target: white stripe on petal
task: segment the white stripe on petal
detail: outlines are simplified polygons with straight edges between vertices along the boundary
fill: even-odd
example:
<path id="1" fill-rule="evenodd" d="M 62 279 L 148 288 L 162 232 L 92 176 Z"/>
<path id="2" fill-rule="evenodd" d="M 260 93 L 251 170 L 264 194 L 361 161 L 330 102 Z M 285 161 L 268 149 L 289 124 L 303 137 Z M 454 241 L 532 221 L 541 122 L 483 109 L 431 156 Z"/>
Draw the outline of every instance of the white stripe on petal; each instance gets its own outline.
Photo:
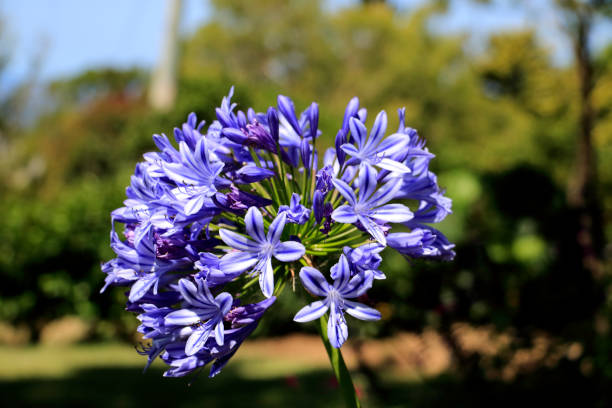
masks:
<path id="1" fill-rule="evenodd" d="M 356 197 L 352 189 L 348 184 L 341 180 L 337 179 L 332 179 L 332 182 L 336 188 L 340 193 L 347 201 L 349 204 L 354 205 L 356 202 Z"/>
<path id="2" fill-rule="evenodd" d="M 294 317 L 294 321 L 301 323 L 311 321 L 321 317 L 327 312 L 328 308 L 326 301 L 316 301 L 302 308 Z"/>
<path id="3" fill-rule="evenodd" d="M 279 242 L 286 222 L 286 213 L 282 212 L 276 216 L 276 217 L 272 222 L 269 227 L 267 237 L 267 241 L 270 243 L 275 244 Z"/>
<path id="4" fill-rule="evenodd" d="M 378 145 L 380 141 L 384 136 L 387 126 L 387 113 L 383 110 L 378 114 L 372 127 L 366 148 L 370 146 L 374 146 Z"/>
<path id="5" fill-rule="evenodd" d="M 367 129 L 364 124 L 354 117 L 349 120 L 349 128 L 352 136 L 355 140 L 360 150 L 362 149 L 365 143 L 367 135 Z"/>
<path id="6" fill-rule="evenodd" d="M 142 298 L 154 284 L 158 281 L 158 277 L 153 273 L 146 276 L 139 278 L 132 286 L 128 298 L 130 302 L 135 302 Z"/>
<path id="7" fill-rule="evenodd" d="M 321 296 L 326 296 L 329 291 L 330 286 L 320 271 L 315 268 L 311 267 L 303 267 L 300 271 L 299 275 L 301 281 L 303 285 L 308 291 L 314 295 Z"/>
<path id="8" fill-rule="evenodd" d="M 373 280 L 374 278 L 374 274 L 372 270 L 367 270 L 352 277 L 345 286 L 341 287 L 339 291 L 343 298 L 355 298 L 363 295 L 366 291 L 372 287 Z"/>
<path id="9" fill-rule="evenodd" d="M 386 246 L 386 238 L 383 231 L 381 227 L 369 218 L 362 216 L 358 216 L 358 219 L 362 225 L 371 236 L 377 241 L 381 244 Z"/>
<path id="10" fill-rule="evenodd" d="M 351 144 L 345 143 L 344 145 L 343 143 L 340 147 L 344 152 L 351 156 L 355 157 L 359 155 L 359 152 L 355 146 Z"/>
<path id="11" fill-rule="evenodd" d="M 260 287 L 263 293 L 267 298 L 271 297 L 274 291 L 274 274 L 271 262 L 271 258 L 268 258 L 265 262 L 265 267 L 260 272 L 259 279 Z"/>
<path id="12" fill-rule="evenodd" d="M 263 218 L 261 212 L 255 207 L 250 207 L 245 216 L 245 221 L 246 229 L 249 235 L 258 242 L 261 243 L 265 242 L 265 234 L 264 229 Z"/>
<path id="13" fill-rule="evenodd" d="M 345 341 L 347 340 L 348 336 L 348 328 L 342 312 L 341 310 L 337 310 L 333 302 L 330 306 L 330 314 L 328 322 L 328 338 L 332 346 L 336 348 L 340 348 Z"/>
<path id="14" fill-rule="evenodd" d="M 409 173 L 412 171 L 407 166 L 402 163 L 386 158 L 382 158 L 376 165 L 381 168 L 392 172 L 401 173 Z"/>
<path id="15" fill-rule="evenodd" d="M 337 289 L 343 288 L 350 279 L 350 268 L 346 256 L 342 253 L 335 269 L 334 280 L 333 286 Z"/>
<path id="16" fill-rule="evenodd" d="M 360 166 L 359 171 L 358 181 L 357 181 L 359 189 L 359 201 L 364 202 L 370 197 L 375 190 L 377 186 L 376 180 L 377 174 L 376 170 L 367 163 L 363 162 Z"/>
<path id="17" fill-rule="evenodd" d="M 221 258 L 219 266 L 220 270 L 226 274 L 230 274 L 242 272 L 247 270 L 254 266 L 257 262 L 258 258 L 258 254 L 251 252 L 234 252 L 225 255 Z"/>
<path id="18" fill-rule="evenodd" d="M 381 318 L 380 312 L 361 303 L 347 300 L 344 300 L 345 311 L 352 316 L 361 320 L 371 321 L 378 320 Z"/>
<path id="19" fill-rule="evenodd" d="M 224 331 L 223 320 L 220 320 L 218 324 L 215 327 L 215 339 L 217 343 L 220 347 L 224 345 Z"/>
<path id="20" fill-rule="evenodd" d="M 185 350 L 186 355 L 190 356 L 195 354 L 199 351 L 205 346 L 206 342 L 212 331 L 210 327 L 206 327 L 209 325 L 205 325 L 205 326 L 193 332 L 188 339 L 186 343 Z"/>
<path id="21" fill-rule="evenodd" d="M 198 323 L 201 319 L 200 315 L 194 311 L 190 309 L 181 309 L 172 312 L 165 316 L 164 320 L 165 324 L 172 325 L 182 326 L 186 326 Z"/>
<path id="22" fill-rule="evenodd" d="M 357 222 L 357 216 L 352 206 L 346 205 L 342 205 L 336 209 L 332 212 L 331 216 L 333 220 L 340 223 L 351 224 Z"/>
<path id="23" fill-rule="evenodd" d="M 381 207 L 375 209 L 370 212 L 369 215 L 371 217 L 384 222 L 399 223 L 408 221 L 414 217 L 413 213 L 409 208 L 402 204 L 388 204 Z"/>
<path id="24" fill-rule="evenodd" d="M 373 196 L 367 200 L 371 207 L 377 207 L 385 204 L 391 200 L 395 198 L 399 190 L 402 186 L 403 182 L 401 178 L 393 178 L 388 181 L 380 188 L 375 192 Z"/>
<path id="25" fill-rule="evenodd" d="M 238 249 L 244 251 L 254 252 L 258 252 L 259 248 L 259 245 L 250 239 L 232 231 L 224 229 L 220 229 L 219 232 L 220 236 L 224 243 L 233 248 Z"/>
<path id="26" fill-rule="evenodd" d="M 274 257 L 280 261 L 285 262 L 290 262 L 295 261 L 302 257 L 305 253 L 305 247 L 301 243 L 294 241 L 285 241 L 287 242 L 282 242 L 276 245 L 273 253 Z"/>

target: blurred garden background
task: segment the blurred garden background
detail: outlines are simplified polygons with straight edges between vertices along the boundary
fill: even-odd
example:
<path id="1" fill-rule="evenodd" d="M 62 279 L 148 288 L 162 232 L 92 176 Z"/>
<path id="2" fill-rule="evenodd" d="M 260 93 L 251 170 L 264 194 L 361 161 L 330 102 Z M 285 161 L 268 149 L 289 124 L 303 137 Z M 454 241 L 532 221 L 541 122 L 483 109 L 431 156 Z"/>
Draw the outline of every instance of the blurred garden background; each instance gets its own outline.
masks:
<path id="1" fill-rule="evenodd" d="M 324 144 L 331 145 L 348 99 L 357 95 L 372 115 L 383 108 L 393 117 L 397 108 L 406 106 L 406 123 L 418 130 L 437 157 L 431 163 L 453 204 L 453 213 L 439 227 L 457 245 L 454 263 L 410 263 L 397 254 L 387 253 L 383 270 L 388 276 L 368 293 L 384 317 L 377 325 L 351 321 L 351 339 L 343 348 L 366 406 L 387 407 L 515 406 L 527 400 L 548 406 L 612 406 L 612 246 L 612 2 L 605 0 L 493 0 L 487 1 L 229 0 L 48 2 L 5 0 L 0 3 L 0 366 L 0 400 L 4 406 L 253 406 L 343 406 L 314 325 L 299 325 L 291 321 L 298 308 L 288 288 L 223 373 L 213 379 L 162 379 L 162 362 L 143 375 L 144 358 L 135 353 L 137 319 L 123 310 L 124 292 L 120 287 L 100 294 L 103 278 L 99 265 L 114 256 L 109 247 L 110 211 L 121 205 L 129 178 L 142 154 L 153 149 L 152 134 L 170 133 L 192 112 L 211 123 L 215 108 L 233 84 L 240 104 L 265 111 L 279 93 L 292 97 L 300 111 L 316 100 L 320 105 Z"/>

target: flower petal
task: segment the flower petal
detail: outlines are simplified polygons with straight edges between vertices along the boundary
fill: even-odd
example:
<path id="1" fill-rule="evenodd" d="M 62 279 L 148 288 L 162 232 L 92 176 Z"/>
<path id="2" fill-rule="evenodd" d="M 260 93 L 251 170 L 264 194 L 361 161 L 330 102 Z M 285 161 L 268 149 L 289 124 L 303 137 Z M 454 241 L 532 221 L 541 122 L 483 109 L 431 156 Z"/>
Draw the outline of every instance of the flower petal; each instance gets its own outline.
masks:
<path id="1" fill-rule="evenodd" d="M 269 243 L 275 244 L 279 242 L 285 225 L 286 221 L 287 214 L 284 212 L 277 215 L 270 225 L 268 230 L 267 239 Z"/>
<path id="2" fill-rule="evenodd" d="M 278 104 L 278 108 L 281 113 L 286 118 L 293 129 L 300 135 L 301 131 L 295 112 L 293 101 L 289 98 L 283 95 L 279 95 L 277 99 Z"/>
<path id="3" fill-rule="evenodd" d="M 359 168 L 359 174 L 357 182 L 359 190 L 359 202 L 365 202 L 372 195 L 375 190 L 377 186 L 376 180 L 377 174 L 376 170 L 367 163 L 362 163 Z"/>
<path id="4" fill-rule="evenodd" d="M 216 304 L 212 301 L 210 301 L 205 297 L 206 293 L 198 293 L 198 288 L 188 279 L 180 279 L 178 284 L 179 288 L 179 291 L 186 302 L 195 307 L 198 308 L 215 310 L 217 308 Z M 204 287 L 202 286 L 202 290 Z M 204 283 L 201 284 L 205 285 Z"/>
<path id="5" fill-rule="evenodd" d="M 259 252 L 259 245 L 250 239 L 232 231 L 224 229 L 220 229 L 219 232 L 220 236 L 224 243 L 233 248 L 238 249 L 243 251 L 254 252 Z"/>
<path id="6" fill-rule="evenodd" d="M 274 291 L 274 274 L 271 262 L 271 258 L 268 258 L 265 262 L 265 266 L 261 272 L 260 270 L 259 279 L 260 287 L 263 293 L 267 298 L 271 297 Z"/>
<path id="7" fill-rule="evenodd" d="M 301 323 L 311 321 L 321 317 L 327 312 L 328 308 L 327 302 L 324 300 L 319 300 L 307 305 L 297 312 L 293 320 Z"/>
<path id="8" fill-rule="evenodd" d="M 330 285 L 320 271 L 315 268 L 311 267 L 302 267 L 299 274 L 301 281 L 303 285 L 308 291 L 314 295 L 319 296 L 326 296 L 330 289 Z"/>
<path id="9" fill-rule="evenodd" d="M 331 276 L 334 280 L 333 286 L 337 289 L 341 290 L 346 285 L 350 278 L 350 269 L 348 261 L 345 255 L 343 253 L 339 259 L 338 263 L 333 267 L 331 269 Z"/>
<path id="10" fill-rule="evenodd" d="M 336 209 L 332 212 L 331 216 L 333 220 L 340 223 L 351 224 L 357 222 L 357 216 L 352 206 L 346 205 L 342 205 Z"/>
<path id="11" fill-rule="evenodd" d="M 335 304 L 332 302 L 330 306 L 330 314 L 328 322 L 328 338 L 332 346 L 336 348 L 340 348 L 345 341 L 347 340 L 348 336 L 348 328 L 342 311 L 337 309 Z"/>
<path id="12" fill-rule="evenodd" d="M 369 234 L 377 241 L 381 244 L 386 246 L 386 238 L 384 232 L 381 227 L 369 218 L 359 215 L 358 218 L 359 221 Z"/>
<path id="13" fill-rule="evenodd" d="M 373 283 L 374 275 L 372 270 L 367 270 L 352 277 L 344 287 L 340 288 L 340 293 L 343 298 L 355 298 L 360 296 L 364 294 L 367 290 L 371 288 Z"/>
<path id="14" fill-rule="evenodd" d="M 392 160 L 388 158 L 383 158 L 375 164 L 381 168 L 392 172 L 401 173 L 409 173 L 412 171 L 407 166 L 402 163 Z"/>
<path id="15" fill-rule="evenodd" d="M 359 156 L 359 152 L 357 148 L 352 144 L 344 143 L 346 144 L 342 144 L 340 147 L 343 151 L 353 157 L 355 157 Z"/>
<path id="16" fill-rule="evenodd" d="M 368 203 L 370 203 L 370 207 L 377 207 L 385 204 L 389 201 L 396 197 L 397 194 L 402 185 L 403 182 L 401 178 L 392 178 L 376 191 L 372 197 L 368 199 Z"/>
<path id="17" fill-rule="evenodd" d="M 360 151 L 364 146 L 366 141 L 367 135 L 367 129 L 363 123 L 356 118 L 352 117 L 349 121 L 349 128 L 352 136 L 355 140 Z"/>
<path id="18" fill-rule="evenodd" d="M 142 298 L 148 291 L 159 279 L 154 272 L 145 276 L 135 281 L 131 288 L 128 298 L 130 302 L 135 302 Z"/>
<path id="19" fill-rule="evenodd" d="M 169 313 L 164 319 L 164 323 L 168 325 L 186 326 L 198 323 L 201 319 L 200 315 L 196 311 L 189 309 L 181 309 Z"/>
<path id="20" fill-rule="evenodd" d="M 376 310 L 361 303 L 347 300 L 345 300 L 344 303 L 345 307 L 345 311 L 352 316 L 361 320 L 371 321 L 378 320 L 381 318 L 380 312 Z"/>
<path id="21" fill-rule="evenodd" d="M 377 116 L 370 132 L 370 136 L 366 148 L 369 146 L 377 146 L 382 138 L 383 138 L 386 131 L 387 125 L 387 114 L 383 109 Z"/>
<path id="22" fill-rule="evenodd" d="M 224 315 L 228 313 L 233 303 L 233 299 L 231 295 L 227 292 L 223 292 L 221 293 L 215 297 L 215 303 L 217 304 L 221 314 Z"/>
<path id="23" fill-rule="evenodd" d="M 233 252 L 223 256 L 220 260 L 219 269 L 226 274 L 232 274 L 242 272 L 247 270 L 254 266 L 257 262 L 258 258 L 258 254 L 253 252 Z"/>
<path id="24" fill-rule="evenodd" d="M 205 195 L 203 194 L 198 193 L 196 196 L 189 199 L 185 205 L 183 210 L 186 216 L 187 215 L 191 215 L 195 214 L 200 211 L 204 204 L 205 200 Z"/>
<path id="25" fill-rule="evenodd" d="M 353 190 L 348 184 L 341 180 L 337 179 L 332 179 L 332 182 L 336 188 L 340 193 L 347 201 L 350 205 L 355 205 L 356 201 L 356 197 L 353 191 Z"/>
<path id="26" fill-rule="evenodd" d="M 247 233 L 256 241 L 260 243 L 265 242 L 265 234 L 264 229 L 263 218 L 261 212 L 255 207 L 250 207 L 245 216 L 245 222 Z"/>
<path id="27" fill-rule="evenodd" d="M 405 134 L 401 133 L 396 133 L 389 136 L 382 141 L 376 148 L 377 153 L 382 156 L 387 157 L 391 156 L 400 151 L 404 150 L 406 146 L 410 141 L 410 137 Z"/>
<path id="28" fill-rule="evenodd" d="M 408 221 L 414 217 L 414 215 L 410 209 L 406 206 L 402 204 L 387 204 L 371 211 L 369 214 L 370 217 L 385 222 L 399 223 Z"/>
<path id="29" fill-rule="evenodd" d="M 223 320 L 220 320 L 218 324 L 215 327 L 215 339 L 217 343 L 220 347 L 224 345 L 224 329 Z"/>
<path id="30" fill-rule="evenodd" d="M 294 241 L 285 241 L 287 242 L 282 242 L 276 245 L 273 253 L 274 257 L 280 261 L 285 262 L 290 262 L 295 261 L 302 257 L 305 253 L 305 247 L 301 243 Z"/>
<path id="31" fill-rule="evenodd" d="M 208 324 L 205 324 L 204 326 L 194 331 L 187 340 L 185 348 L 185 354 L 188 356 L 194 355 L 204 347 L 212 331 Z"/>

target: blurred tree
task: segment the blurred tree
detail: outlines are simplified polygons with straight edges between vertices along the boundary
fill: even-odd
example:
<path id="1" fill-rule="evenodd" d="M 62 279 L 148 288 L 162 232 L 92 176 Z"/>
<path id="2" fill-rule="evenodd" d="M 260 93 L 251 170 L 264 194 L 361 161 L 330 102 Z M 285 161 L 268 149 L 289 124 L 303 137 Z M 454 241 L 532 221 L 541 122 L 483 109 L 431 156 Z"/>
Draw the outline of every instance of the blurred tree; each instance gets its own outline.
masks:
<path id="1" fill-rule="evenodd" d="M 576 210 L 579 218 L 580 230 L 578 236 L 578 245 L 582 252 L 584 268 L 595 276 L 601 276 L 603 272 L 602 258 L 603 252 L 603 235 L 601 207 L 598 189 L 596 156 L 593 148 L 592 135 L 594 124 L 594 114 L 592 96 L 595 82 L 593 62 L 589 44 L 593 21 L 597 14 L 612 15 L 612 3 L 608 0 L 557 0 L 558 5 L 565 12 L 567 28 L 573 43 L 574 56 L 579 80 L 580 92 L 580 119 L 579 134 L 576 151 L 575 170 L 568 187 L 568 201 Z"/>

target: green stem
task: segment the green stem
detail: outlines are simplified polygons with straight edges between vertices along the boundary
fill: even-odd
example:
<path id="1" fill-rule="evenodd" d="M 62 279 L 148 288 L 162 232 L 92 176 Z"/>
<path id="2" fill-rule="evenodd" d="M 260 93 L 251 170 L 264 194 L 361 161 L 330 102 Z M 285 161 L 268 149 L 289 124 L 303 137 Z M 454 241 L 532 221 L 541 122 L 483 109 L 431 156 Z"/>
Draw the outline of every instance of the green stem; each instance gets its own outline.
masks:
<path id="1" fill-rule="evenodd" d="M 343 359 L 340 349 L 333 348 L 328 340 L 327 329 L 327 325 L 328 319 L 326 314 L 320 318 L 320 334 L 329 358 L 335 375 L 337 379 L 347 407 L 350 408 L 359 408 L 360 404 L 349 372 Z"/>

